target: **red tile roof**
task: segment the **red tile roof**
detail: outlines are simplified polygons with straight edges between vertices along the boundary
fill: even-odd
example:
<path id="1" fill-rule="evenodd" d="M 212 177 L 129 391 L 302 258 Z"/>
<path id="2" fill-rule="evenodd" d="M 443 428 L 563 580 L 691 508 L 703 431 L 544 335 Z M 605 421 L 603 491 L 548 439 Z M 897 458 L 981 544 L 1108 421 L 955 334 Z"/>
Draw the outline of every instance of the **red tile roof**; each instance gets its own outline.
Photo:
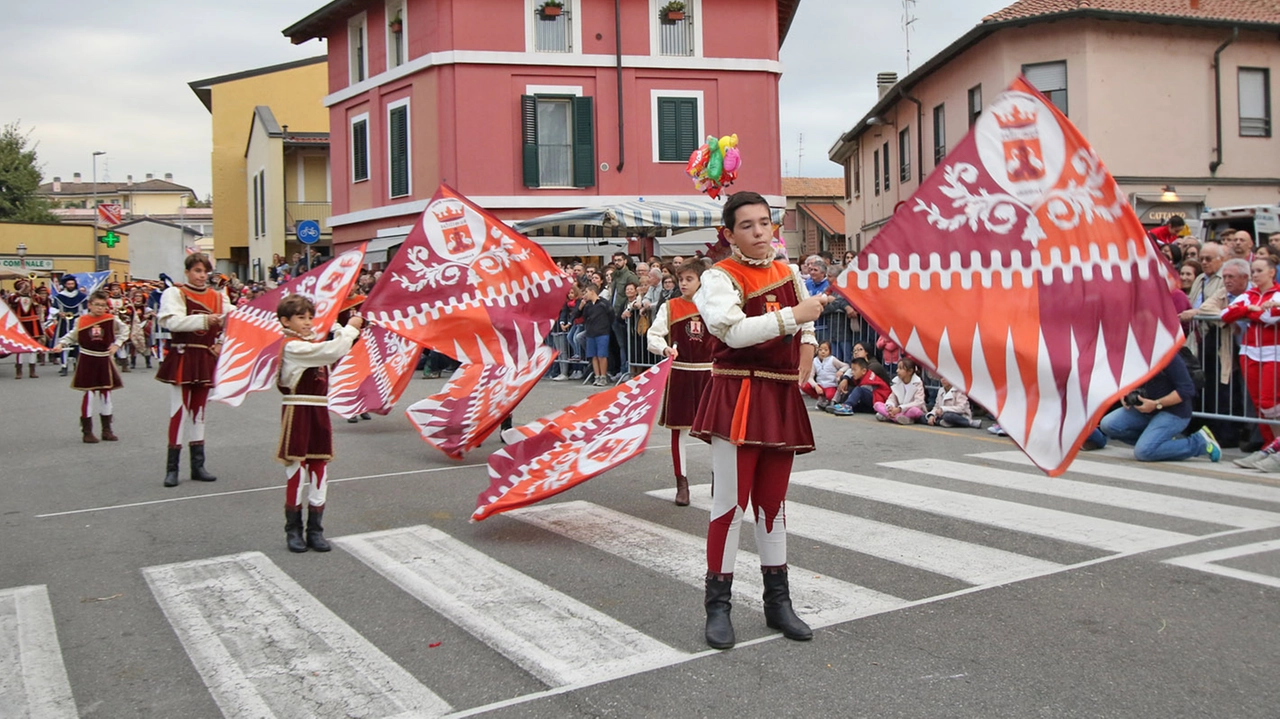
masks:
<path id="1" fill-rule="evenodd" d="M 827 230 L 831 235 L 845 235 L 845 214 L 842 206 L 831 204 L 818 204 L 802 203 L 797 205 L 798 209 L 811 217 Z"/>
<path id="2" fill-rule="evenodd" d="M 824 197 L 843 198 L 845 190 L 843 178 L 822 178 L 782 177 L 782 195 L 789 197 L 812 198 Z"/>
<path id="3" fill-rule="evenodd" d="M 1280 22 L 1280 0 L 1157 0 L 1020 0 L 984 18 L 983 23 L 1036 18 L 1084 10 L 1108 13 L 1141 15 L 1200 20 L 1274 24 Z"/>

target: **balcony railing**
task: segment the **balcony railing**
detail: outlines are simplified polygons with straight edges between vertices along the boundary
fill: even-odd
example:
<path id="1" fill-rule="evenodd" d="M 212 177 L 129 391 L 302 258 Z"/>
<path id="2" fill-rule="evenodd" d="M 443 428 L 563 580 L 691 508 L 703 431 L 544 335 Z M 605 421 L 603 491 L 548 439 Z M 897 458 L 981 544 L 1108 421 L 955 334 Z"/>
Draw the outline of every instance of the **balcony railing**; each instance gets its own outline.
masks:
<path id="1" fill-rule="evenodd" d="M 327 221 L 331 214 L 331 202 L 309 202 L 293 201 L 285 203 L 287 232 L 295 235 L 297 223 L 306 220 L 313 220 L 319 223 L 323 232 L 330 232 Z"/>

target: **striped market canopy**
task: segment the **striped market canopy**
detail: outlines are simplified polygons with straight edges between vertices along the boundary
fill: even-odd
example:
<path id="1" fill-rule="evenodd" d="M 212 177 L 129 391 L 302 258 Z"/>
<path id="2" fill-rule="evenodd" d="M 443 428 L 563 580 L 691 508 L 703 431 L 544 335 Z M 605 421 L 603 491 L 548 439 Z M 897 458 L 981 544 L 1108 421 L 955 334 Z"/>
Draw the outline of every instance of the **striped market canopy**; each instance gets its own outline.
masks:
<path id="1" fill-rule="evenodd" d="M 659 237 L 686 231 L 720 226 L 723 203 L 710 200 L 691 199 L 676 201 L 636 201 L 566 211 L 512 223 L 513 229 L 529 237 L 579 237 L 590 238 Z M 782 223 L 783 209 L 771 208 L 772 220 L 777 224 Z"/>

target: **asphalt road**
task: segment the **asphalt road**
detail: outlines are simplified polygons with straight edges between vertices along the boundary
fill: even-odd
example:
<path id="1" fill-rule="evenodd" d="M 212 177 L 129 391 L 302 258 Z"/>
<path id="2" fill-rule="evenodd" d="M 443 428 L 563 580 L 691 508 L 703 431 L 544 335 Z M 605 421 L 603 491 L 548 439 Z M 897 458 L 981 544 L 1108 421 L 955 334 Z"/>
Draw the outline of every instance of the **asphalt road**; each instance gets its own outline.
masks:
<path id="1" fill-rule="evenodd" d="M 704 646 L 699 569 L 707 513 L 670 504 L 669 433 L 657 427 L 646 455 L 551 500 L 548 510 L 469 523 L 496 438 L 462 462 L 451 461 L 421 441 L 401 412 L 353 425 L 337 420 L 326 529 L 340 546 L 329 554 L 289 554 L 282 535 L 283 471 L 273 459 L 280 411 L 275 393 L 259 393 L 239 408 L 212 405 L 208 417 L 208 466 L 220 479 L 210 484 L 187 482 L 162 488 L 167 391 L 148 370 L 130 373 L 115 398 L 117 443 L 81 444 L 76 419 L 80 395 L 47 367 L 39 380 L 13 381 L 6 362 L 0 398 L 0 716 L 60 717 L 391 716 L 408 711 L 495 716 L 1274 717 L 1280 714 L 1280 480 L 1204 460 L 1140 467 L 1123 448 L 1089 454 L 1059 481 L 1022 464 L 1012 443 L 983 431 L 885 425 L 867 418 L 812 414 L 819 451 L 797 458 L 789 500 L 793 589 L 802 614 L 819 627 L 812 643 L 789 642 L 766 628 L 751 589 L 754 539 L 744 526 L 734 616 L 740 645 L 724 653 Z M 568 405 L 592 390 L 573 383 L 542 382 L 516 413 L 520 422 Z M 690 447 L 691 482 L 709 482 L 709 453 L 699 444 Z M 443 380 L 414 379 L 400 409 L 442 386 Z"/>

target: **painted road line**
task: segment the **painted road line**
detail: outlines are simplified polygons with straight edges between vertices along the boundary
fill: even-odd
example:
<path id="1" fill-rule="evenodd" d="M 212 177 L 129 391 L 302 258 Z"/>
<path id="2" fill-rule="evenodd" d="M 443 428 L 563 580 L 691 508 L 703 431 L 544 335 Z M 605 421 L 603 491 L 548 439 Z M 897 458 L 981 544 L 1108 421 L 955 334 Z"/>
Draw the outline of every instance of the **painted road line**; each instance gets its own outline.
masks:
<path id="1" fill-rule="evenodd" d="M 0 717 L 29 717 L 33 719 L 75 718 L 79 716 L 60 651 L 53 614 L 46 586 L 39 584 L 0 590 Z"/>
<path id="2" fill-rule="evenodd" d="M 1219 565 L 1218 562 L 1244 556 L 1280 550 L 1280 540 L 1271 540 L 1262 542 L 1165 560 L 1165 563 L 1191 568 L 1206 572 L 1269 586 L 1280 588 L 1280 577 Z"/>
<path id="3" fill-rule="evenodd" d="M 974 585 L 982 585 L 1008 582 L 1054 570 L 1064 565 L 995 548 L 940 536 L 791 501 L 786 501 L 787 533 L 952 578 Z M 708 512 L 711 506 L 710 484 L 691 486 L 691 503 Z M 667 488 L 646 493 L 669 501 L 674 498 L 675 488 Z M 753 522 L 753 517 L 747 512 L 743 520 Z"/>
<path id="4" fill-rule="evenodd" d="M 449 706 L 302 588 L 260 552 L 247 553 L 142 569 L 143 573 L 161 607 L 226 718 L 330 716 L 392 717 L 411 712 L 416 716 L 440 716 L 451 710 Z"/>
<path id="5" fill-rule="evenodd" d="M 1172 545 L 1192 539 L 1190 535 L 1007 501 L 861 475 L 829 470 L 811 470 L 791 474 L 791 483 L 1001 528 L 1116 552 L 1140 551 Z"/>
<path id="6" fill-rule="evenodd" d="M 1099 477 L 1255 500 L 1280 503 L 1280 488 L 1227 480 L 1210 478 L 1188 473 L 1178 473 L 1125 465 L 1077 459 L 1067 468 L 1069 472 Z M 968 455 L 973 458 L 992 460 L 1024 466 L 1034 467 L 1033 463 L 1021 452 L 1007 451 Z M 1245 474 L 1243 469 L 1241 477 L 1264 476 L 1256 472 Z"/>
<path id="7" fill-rule="evenodd" d="M 626 676 L 667 664 L 686 655 L 490 557 L 427 525 L 337 538 L 334 542 L 414 597 L 552 687 Z"/>
<path id="8" fill-rule="evenodd" d="M 571 502 L 535 505 L 507 512 L 508 516 L 580 542 L 702 590 L 706 574 L 705 539 L 584 501 Z M 905 605 L 905 600 L 791 565 L 789 574 L 793 603 L 798 613 L 812 626 L 826 626 Z M 734 602 L 760 609 L 763 588 L 758 556 L 739 550 L 735 578 Z"/>
<path id="9" fill-rule="evenodd" d="M 880 466 L 1007 489 L 1011 489 L 1062 498 L 1232 527 L 1254 529 L 1280 526 L 1280 513 L 1098 484 L 973 465 L 938 459 L 915 459 L 884 463 Z"/>

